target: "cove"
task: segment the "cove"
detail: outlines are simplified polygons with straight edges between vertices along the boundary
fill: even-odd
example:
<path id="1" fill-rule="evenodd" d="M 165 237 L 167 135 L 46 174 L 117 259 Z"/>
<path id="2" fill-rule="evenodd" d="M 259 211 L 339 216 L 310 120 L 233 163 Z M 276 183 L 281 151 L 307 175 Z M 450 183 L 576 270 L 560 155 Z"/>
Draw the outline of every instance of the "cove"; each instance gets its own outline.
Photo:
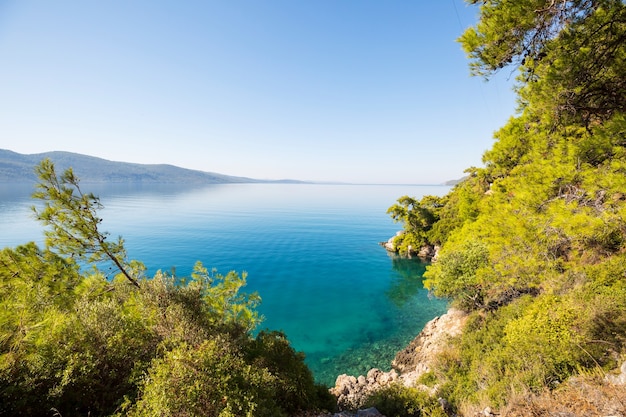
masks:
<path id="1" fill-rule="evenodd" d="M 362 375 L 374 366 L 387 371 L 395 353 L 408 344 L 430 319 L 447 311 L 445 301 L 432 298 L 422 286 L 422 274 L 426 265 L 416 259 L 401 259 L 388 254 L 378 243 L 386 240 L 401 227 L 390 219 L 385 210 L 401 196 L 444 195 L 450 188 L 442 186 L 336 185 L 316 184 L 233 184 L 196 187 L 135 184 L 113 185 L 81 184 L 83 190 L 93 192 L 101 197 L 103 226 L 114 237 L 123 236 L 130 258 L 145 262 L 149 275 L 158 270 L 170 271 L 181 277 L 188 276 L 195 262 L 200 260 L 205 267 L 225 273 L 231 270 L 247 273 L 248 284 L 244 291 L 260 293 L 262 300 L 259 310 L 265 319 L 260 327 L 284 331 L 295 349 L 303 352 L 318 381 L 332 386 L 338 374 Z M 0 247 L 13 246 L 30 241 L 43 242 L 42 227 L 31 218 L 29 207 L 35 203 L 30 198 L 30 186 L 11 186 L 0 184 Z"/>

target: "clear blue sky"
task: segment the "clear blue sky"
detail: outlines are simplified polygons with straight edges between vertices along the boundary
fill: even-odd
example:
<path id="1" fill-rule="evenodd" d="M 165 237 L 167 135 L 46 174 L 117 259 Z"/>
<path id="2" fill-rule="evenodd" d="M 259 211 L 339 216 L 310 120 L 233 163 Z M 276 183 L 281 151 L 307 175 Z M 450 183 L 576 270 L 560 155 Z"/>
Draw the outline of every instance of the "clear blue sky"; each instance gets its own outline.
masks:
<path id="1" fill-rule="evenodd" d="M 171 164 L 194 169 L 255 178 L 370 183 L 437 183 L 461 177 L 465 168 L 481 165 L 481 154 L 493 144 L 492 134 L 515 112 L 515 97 L 510 90 L 514 76 L 507 71 L 489 82 L 469 75 L 467 60 L 455 38 L 476 21 L 476 10 L 460 0 L 379 0 L 277 0 L 165 1 L 154 0 L 60 1 L 0 0 L 0 147 L 23 153 L 36 153 L 54 150 L 77 152 L 118 161 Z"/>

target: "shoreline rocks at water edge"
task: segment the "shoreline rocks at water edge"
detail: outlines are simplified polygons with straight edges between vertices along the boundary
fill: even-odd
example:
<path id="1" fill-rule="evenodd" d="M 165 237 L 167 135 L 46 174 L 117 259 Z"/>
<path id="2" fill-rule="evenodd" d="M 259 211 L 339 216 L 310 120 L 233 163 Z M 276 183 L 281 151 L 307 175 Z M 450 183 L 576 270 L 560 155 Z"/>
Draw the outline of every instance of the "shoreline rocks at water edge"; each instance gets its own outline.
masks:
<path id="1" fill-rule="evenodd" d="M 428 261 L 433 261 L 437 258 L 440 247 L 437 245 L 426 244 L 419 248 L 413 248 L 409 245 L 406 256 L 411 257 L 415 256 Z M 394 254 L 398 254 L 399 251 L 396 245 L 396 240 L 398 237 L 403 235 L 404 231 L 398 231 L 395 236 L 391 237 L 385 242 L 380 242 L 380 245 L 384 247 L 387 251 Z"/>
<path id="2" fill-rule="evenodd" d="M 335 387 L 330 390 L 337 398 L 337 403 L 340 410 L 356 410 L 362 407 L 369 396 L 380 389 L 397 382 L 409 387 L 416 386 L 417 381 L 422 375 L 430 370 L 434 356 L 445 347 L 450 338 L 460 334 L 466 322 L 467 314 L 458 309 L 450 309 L 448 312 L 428 322 L 418 336 L 404 349 L 398 353 L 392 363 L 392 371 L 386 372 L 375 368 L 370 370 L 366 376 L 361 375 L 357 377 L 344 374 L 337 377 Z M 431 388 L 424 386 L 417 387 L 429 392 L 433 392 Z"/>

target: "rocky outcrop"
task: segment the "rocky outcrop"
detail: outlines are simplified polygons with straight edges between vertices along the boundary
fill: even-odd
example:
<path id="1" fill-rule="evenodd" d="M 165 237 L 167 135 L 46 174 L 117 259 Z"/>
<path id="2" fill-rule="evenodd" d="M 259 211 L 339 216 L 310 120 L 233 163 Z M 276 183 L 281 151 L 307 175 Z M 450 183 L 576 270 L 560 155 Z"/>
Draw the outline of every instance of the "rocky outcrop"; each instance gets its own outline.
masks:
<path id="1" fill-rule="evenodd" d="M 402 235 L 405 232 L 401 231 L 397 231 L 395 236 L 394 236 L 390 238 L 385 242 L 381 242 L 381 244 L 387 251 L 395 253 L 397 252 L 395 241 L 397 237 Z"/>
<path id="2" fill-rule="evenodd" d="M 466 322 L 467 314 L 461 310 L 453 309 L 449 309 L 447 313 L 434 319 L 427 323 L 422 331 L 408 346 L 397 354 L 392 363 L 393 368 L 397 370 L 406 378 L 408 374 L 413 374 L 415 380 L 424 373 L 429 371 L 434 357 L 439 352 L 445 347 L 450 338 L 460 334 Z"/>
<path id="3" fill-rule="evenodd" d="M 393 369 L 387 373 L 377 369 L 371 369 L 366 376 L 357 377 L 345 375 L 341 375 L 336 379 L 335 387 L 331 389 L 331 393 L 337 397 L 339 410 L 355 410 L 363 407 L 366 400 L 372 393 L 392 383 L 400 383 L 406 386 L 415 386 L 419 377 L 430 370 L 435 357 L 446 345 L 450 338 L 460 334 L 465 324 L 467 316 L 464 312 L 451 308 L 447 313 L 428 322 L 420 334 L 404 349 L 398 353 L 392 363 Z M 431 390 L 427 387 L 422 386 L 426 390 Z"/>
<path id="4" fill-rule="evenodd" d="M 625 362 L 621 365 L 620 369 L 620 373 L 615 375 L 607 375 L 605 378 L 606 381 L 615 385 L 626 385 L 626 362 Z"/>
<path id="5" fill-rule="evenodd" d="M 414 248 L 410 246 L 408 248 L 407 256 L 410 257 L 416 256 L 425 260 L 435 260 L 438 254 L 440 247 L 437 245 L 426 244 L 418 248 Z M 379 243 L 387 250 L 392 253 L 399 253 L 396 241 L 398 237 L 403 235 L 404 231 L 398 231 L 395 236 L 388 239 L 388 241 Z"/>
<path id="6" fill-rule="evenodd" d="M 372 393 L 398 380 L 399 376 L 395 369 L 387 373 L 375 368 L 369 371 L 366 376 L 355 377 L 344 374 L 339 376 L 336 381 L 335 387 L 330 390 L 333 395 L 338 397 L 337 403 L 340 410 L 354 410 L 363 407 L 366 400 Z"/>

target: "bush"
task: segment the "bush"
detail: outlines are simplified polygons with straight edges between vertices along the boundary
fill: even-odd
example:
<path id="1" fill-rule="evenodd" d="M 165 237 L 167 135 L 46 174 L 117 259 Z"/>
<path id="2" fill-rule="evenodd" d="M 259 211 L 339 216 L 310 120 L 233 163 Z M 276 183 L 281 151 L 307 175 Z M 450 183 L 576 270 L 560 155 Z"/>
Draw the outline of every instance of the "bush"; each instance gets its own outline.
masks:
<path id="1" fill-rule="evenodd" d="M 301 354 L 296 353 L 282 334 L 262 332 L 254 339 L 251 332 L 261 320 L 255 308 L 260 300 L 257 294 L 245 294 L 241 290 L 246 284 L 245 276 L 232 271 L 224 276 L 197 263 L 189 280 L 181 280 L 159 272 L 151 279 L 144 278 L 145 267 L 137 261 L 127 261 L 122 239 L 109 244 L 106 232 L 100 232 L 97 211 L 101 206 L 98 197 L 82 192 L 70 168 L 59 178 L 51 162 L 46 160 L 37 169 L 41 182 L 35 195 L 44 201 L 44 209 L 35 211 L 39 220 L 51 227 L 46 233 L 47 248 L 41 250 L 33 243 L 0 251 L 0 415 L 49 415 L 51 410 L 66 417 L 77 415 L 108 415 L 115 412 L 136 415 L 233 415 L 278 416 L 327 403 L 329 394 L 315 384 Z M 119 273 L 111 282 L 98 270 L 97 263 L 105 260 L 118 267 Z M 90 273 L 80 272 L 79 261 L 93 268 Z"/>
<path id="2" fill-rule="evenodd" d="M 141 387 L 140 398 L 127 414 L 131 416 L 186 416 L 200 415 L 207 416 L 257 416 L 283 415 L 279 407 L 271 401 L 272 393 L 271 387 L 274 376 L 266 369 L 253 367 L 247 364 L 240 354 L 238 347 L 228 340 L 221 337 L 206 341 L 196 348 L 183 344 L 166 353 L 162 359 L 155 359 Z"/>
<path id="3" fill-rule="evenodd" d="M 304 362 L 304 354 L 294 350 L 283 333 L 275 331 L 261 331 L 254 340 L 250 342 L 246 349 L 249 360 L 254 366 L 268 370 L 276 378 L 271 381 L 271 388 L 273 400 L 285 411 L 291 414 L 298 411 L 310 409 L 319 409 L 332 410 L 336 405 L 335 400 L 328 391 L 327 387 L 315 383 L 312 373 Z"/>
<path id="4" fill-rule="evenodd" d="M 436 296 L 453 298 L 462 307 L 470 310 L 482 307 L 484 302 L 484 295 L 483 283 L 480 278 L 479 270 L 487 266 L 489 255 L 486 245 L 477 241 L 466 241 L 456 250 L 442 252 L 437 261 L 429 267 L 424 275 L 427 279 L 424 282 L 425 287 L 432 291 Z"/>
<path id="5" fill-rule="evenodd" d="M 446 417 L 447 415 L 439 401 L 423 391 L 416 388 L 411 388 L 398 384 L 392 384 L 372 394 L 366 401 L 365 407 L 374 407 L 387 417 Z"/>

